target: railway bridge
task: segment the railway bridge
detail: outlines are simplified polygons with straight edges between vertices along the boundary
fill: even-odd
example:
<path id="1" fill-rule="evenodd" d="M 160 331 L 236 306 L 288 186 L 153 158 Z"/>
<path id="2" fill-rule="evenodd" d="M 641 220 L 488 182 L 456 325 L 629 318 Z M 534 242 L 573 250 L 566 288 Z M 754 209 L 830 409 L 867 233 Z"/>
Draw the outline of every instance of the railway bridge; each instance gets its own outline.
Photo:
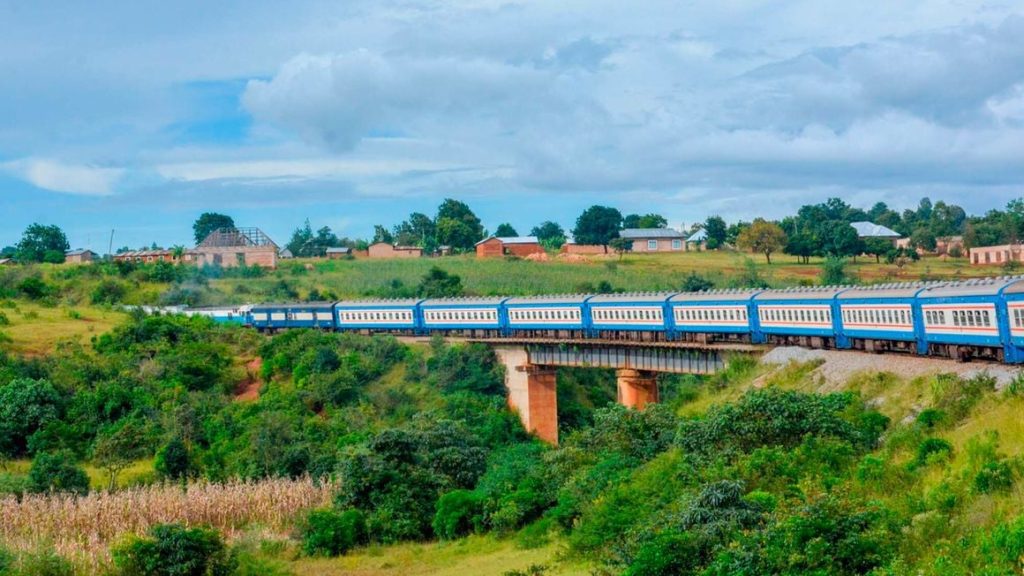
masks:
<path id="1" fill-rule="evenodd" d="M 656 376 L 660 373 L 712 374 L 724 368 L 729 354 L 760 354 L 765 348 L 761 346 L 678 343 L 539 340 L 474 340 L 491 345 L 504 367 L 509 406 L 517 411 L 525 428 L 548 443 L 558 444 L 557 387 L 557 367 L 590 367 L 616 370 L 618 402 L 626 407 L 641 409 L 648 404 L 660 400 Z"/>

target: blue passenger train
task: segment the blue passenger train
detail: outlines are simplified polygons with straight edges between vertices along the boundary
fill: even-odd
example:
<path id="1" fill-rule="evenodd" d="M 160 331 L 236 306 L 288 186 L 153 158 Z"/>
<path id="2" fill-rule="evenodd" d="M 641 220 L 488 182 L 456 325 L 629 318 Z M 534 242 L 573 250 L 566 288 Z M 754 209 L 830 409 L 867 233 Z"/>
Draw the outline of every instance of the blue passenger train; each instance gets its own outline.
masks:
<path id="1" fill-rule="evenodd" d="M 446 334 L 478 338 L 500 338 L 577 340 L 592 339 L 650 342 L 742 342 L 939 356 L 965 360 L 976 358 L 1011 363 L 1024 363 L 1024 276 L 943 282 L 755 290 L 719 290 L 685 293 L 645 293 L 506 298 L 502 297 L 343 301 L 332 303 L 266 304 L 231 310 L 229 319 L 265 331 L 298 328 L 412 335 Z"/>

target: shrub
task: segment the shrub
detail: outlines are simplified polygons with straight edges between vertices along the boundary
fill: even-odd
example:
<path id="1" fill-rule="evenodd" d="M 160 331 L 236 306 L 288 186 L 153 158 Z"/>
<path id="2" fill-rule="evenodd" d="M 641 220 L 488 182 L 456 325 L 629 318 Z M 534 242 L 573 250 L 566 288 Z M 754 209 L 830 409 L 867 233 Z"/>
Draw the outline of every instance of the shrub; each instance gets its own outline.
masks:
<path id="1" fill-rule="evenodd" d="M 365 517 L 361 511 L 354 509 L 349 509 L 343 512 L 338 512 L 331 509 L 322 509 L 312 511 L 307 515 L 300 529 L 303 550 L 305 554 L 312 556 L 322 555 L 332 557 L 342 555 L 366 540 L 366 524 Z"/>
<path id="2" fill-rule="evenodd" d="M 7 473 L 0 473 L 0 499 L 9 496 L 13 496 L 19 498 L 28 490 L 28 480 L 25 476 Z"/>
<path id="3" fill-rule="evenodd" d="M 89 492 L 89 479 L 84 470 L 76 465 L 73 456 L 67 452 L 58 452 L 54 453 L 40 453 L 33 460 L 28 477 L 28 491 L 35 493 L 69 493 L 83 495 Z"/>
<path id="4" fill-rule="evenodd" d="M 432 525 L 435 535 L 440 538 L 448 540 L 455 539 L 469 533 L 480 524 L 481 504 L 481 497 L 474 492 L 467 490 L 456 490 L 443 495 L 438 501 L 436 513 Z"/>
<path id="5" fill-rule="evenodd" d="M 154 468 L 161 477 L 173 480 L 183 480 L 191 476 L 193 469 L 191 454 L 185 443 L 180 438 L 174 437 L 157 452 Z"/>
<path id="6" fill-rule="evenodd" d="M 710 280 L 696 273 L 691 271 L 684 279 L 680 289 L 685 292 L 698 292 L 713 289 L 715 284 Z"/>
<path id="7" fill-rule="evenodd" d="M 975 491 L 982 494 L 987 494 L 1008 489 L 1013 486 L 1014 478 L 1013 469 L 1004 461 L 996 461 L 994 462 L 986 462 L 975 476 L 973 483 Z"/>
<path id="8" fill-rule="evenodd" d="M 75 569 L 71 562 L 49 549 L 22 555 L 17 563 L 17 569 L 9 571 L 11 575 L 38 576 L 75 576 Z M 0 574 L 7 574 L 1 568 Z"/>
<path id="9" fill-rule="evenodd" d="M 676 437 L 676 444 L 691 453 L 706 457 L 739 452 L 748 453 L 760 447 L 769 446 L 794 447 L 800 444 L 806 435 L 843 440 L 863 449 L 874 447 L 888 422 L 887 418 L 876 412 L 866 411 L 853 395 L 846 393 L 840 394 L 818 395 L 769 388 L 746 393 L 738 402 L 710 409 L 704 418 L 685 421 L 680 425 Z"/>
<path id="10" fill-rule="evenodd" d="M 187 528 L 177 523 L 152 526 L 146 538 L 134 537 L 113 549 L 112 554 L 115 565 L 123 576 L 225 576 L 232 573 L 236 563 L 216 531 L 202 528 Z"/>
<path id="11" fill-rule="evenodd" d="M 126 294 L 126 290 L 124 284 L 112 279 L 107 279 L 100 282 L 91 292 L 90 299 L 93 304 L 115 304 L 123 301 Z"/>
<path id="12" fill-rule="evenodd" d="M 638 551 L 633 561 L 622 576 L 670 576 L 694 573 L 702 564 L 704 553 L 703 547 L 696 537 L 688 533 L 671 530 L 656 536 L 642 546 Z"/>
<path id="13" fill-rule="evenodd" d="M 951 443 L 939 438 L 926 438 L 918 447 L 914 461 L 912 463 L 912 467 L 919 467 L 942 461 L 948 460 L 952 454 L 953 449 Z"/>
<path id="14" fill-rule="evenodd" d="M 0 546 L 0 575 L 8 575 L 14 563 L 14 556 L 6 549 Z"/>
<path id="15" fill-rule="evenodd" d="M 39 300 L 46 296 L 51 292 L 51 288 L 39 277 L 32 276 L 24 279 L 17 285 L 18 291 L 25 297 L 31 300 Z"/>
<path id="16" fill-rule="evenodd" d="M 60 413 L 60 396 L 51 383 L 45 380 L 36 380 L 28 378 L 18 378 L 0 387 L 0 451 L 16 457 L 25 454 L 28 449 L 28 438 L 46 426 L 58 420 Z"/>
<path id="17" fill-rule="evenodd" d="M 6 314 L 1 311 L 0 312 L 0 326 L 6 326 L 10 324 L 9 318 L 8 318 Z"/>
<path id="18" fill-rule="evenodd" d="M 945 412 L 941 410 L 932 408 L 928 408 L 919 413 L 915 421 L 926 429 L 933 429 L 947 420 L 947 416 Z"/>

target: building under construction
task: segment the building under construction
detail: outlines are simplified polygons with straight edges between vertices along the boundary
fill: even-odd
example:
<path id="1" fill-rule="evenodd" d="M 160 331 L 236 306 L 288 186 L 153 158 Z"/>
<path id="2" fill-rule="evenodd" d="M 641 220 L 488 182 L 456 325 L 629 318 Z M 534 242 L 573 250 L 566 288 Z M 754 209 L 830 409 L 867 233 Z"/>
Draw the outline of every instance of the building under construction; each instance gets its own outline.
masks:
<path id="1" fill-rule="evenodd" d="M 205 264 L 218 265 L 225 268 L 243 265 L 248 266 L 257 265 L 266 268 L 276 268 L 278 256 L 278 246 L 258 228 L 249 228 L 235 227 L 218 229 L 207 236 L 194 250 L 196 264 L 201 266 Z"/>

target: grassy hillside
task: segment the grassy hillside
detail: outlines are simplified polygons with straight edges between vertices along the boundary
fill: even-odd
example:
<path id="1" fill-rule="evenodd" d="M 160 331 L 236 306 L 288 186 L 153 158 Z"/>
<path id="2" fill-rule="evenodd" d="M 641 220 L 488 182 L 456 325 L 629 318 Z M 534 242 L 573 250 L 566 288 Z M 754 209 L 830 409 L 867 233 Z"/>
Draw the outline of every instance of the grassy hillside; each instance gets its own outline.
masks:
<path id="1" fill-rule="evenodd" d="M 935 374 L 909 377 L 904 370 L 860 372 L 839 381 L 815 362 L 768 366 L 737 356 L 720 375 L 661 377 L 662 403 L 639 413 L 616 407 L 614 375 L 605 370 L 561 369 L 558 378 L 562 445 L 551 449 L 526 436 L 505 404 L 501 370 L 486 347 L 400 344 L 390 339 L 296 331 L 268 337 L 198 319 L 128 315 L 101 304 L 71 305 L 73 294 L 107 294 L 111 277 L 71 277 L 55 270 L 41 298 L 3 300 L 5 338 L 0 343 L 0 450 L 9 460 L 0 463 L 0 568 L 9 549 L 23 568 L 54 552 L 71 559 L 81 574 L 113 573 L 111 547 L 173 521 L 212 525 L 246 573 L 396 576 L 400 574 L 595 575 L 812 573 L 932 576 L 1019 573 L 1024 550 L 1024 388 L 1020 379 L 998 392 L 991 377 Z M 293 277 L 301 282 L 372 272 L 375 262 L 333 262 Z M 128 458 L 110 497 L 97 492 L 109 482 L 102 447 L 113 438 Z M 477 268 L 474 260 L 455 258 L 468 284 L 488 281 L 471 270 L 534 264 L 498 261 Z M 58 510 L 63 522 L 45 524 L 54 536 L 39 531 L 41 509 Z M 205 290 L 247 285 L 240 277 L 210 280 Z M 85 500 L 46 493 L 67 489 L 92 490 Z M 32 476 L 47 458 L 58 458 L 61 468 Z M 387 274 L 427 263 L 388 263 Z M 61 294 L 59 282 L 93 282 Z M 193 497 L 206 489 L 215 506 Z M 292 476 L 297 488 L 272 483 Z M 136 278 L 147 292 L 158 284 Z M 648 263 L 640 258 L 615 270 Z M 581 265 L 611 271 L 602 263 Z"/>
<path id="2" fill-rule="evenodd" d="M 526 295 L 574 292 L 680 290 L 694 273 L 719 288 L 767 285 L 779 287 L 820 284 L 822 261 L 800 264 L 792 256 L 776 255 L 771 266 L 756 256 L 724 251 L 654 255 L 594 256 L 575 262 L 557 258 L 541 262 L 510 259 L 478 259 L 471 255 L 431 259 L 369 260 L 303 260 L 283 262 L 278 270 L 224 270 L 162 265 L 120 265 L 7 267 L 0 270 L 0 298 L 25 297 L 52 308 L 117 304 L 171 304 L 216 305 L 271 301 L 367 297 L 372 296 L 395 297 L 414 294 L 424 275 L 435 266 L 460 277 L 467 295 Z M 902 268 L 862 258 L 846 266 L 850 280 L 866 283 L 929 279 L 949 279 L 1006 274 L 1000 266 L 970 266 L 965 259 L 945 259 L 930 257 Z"/>

